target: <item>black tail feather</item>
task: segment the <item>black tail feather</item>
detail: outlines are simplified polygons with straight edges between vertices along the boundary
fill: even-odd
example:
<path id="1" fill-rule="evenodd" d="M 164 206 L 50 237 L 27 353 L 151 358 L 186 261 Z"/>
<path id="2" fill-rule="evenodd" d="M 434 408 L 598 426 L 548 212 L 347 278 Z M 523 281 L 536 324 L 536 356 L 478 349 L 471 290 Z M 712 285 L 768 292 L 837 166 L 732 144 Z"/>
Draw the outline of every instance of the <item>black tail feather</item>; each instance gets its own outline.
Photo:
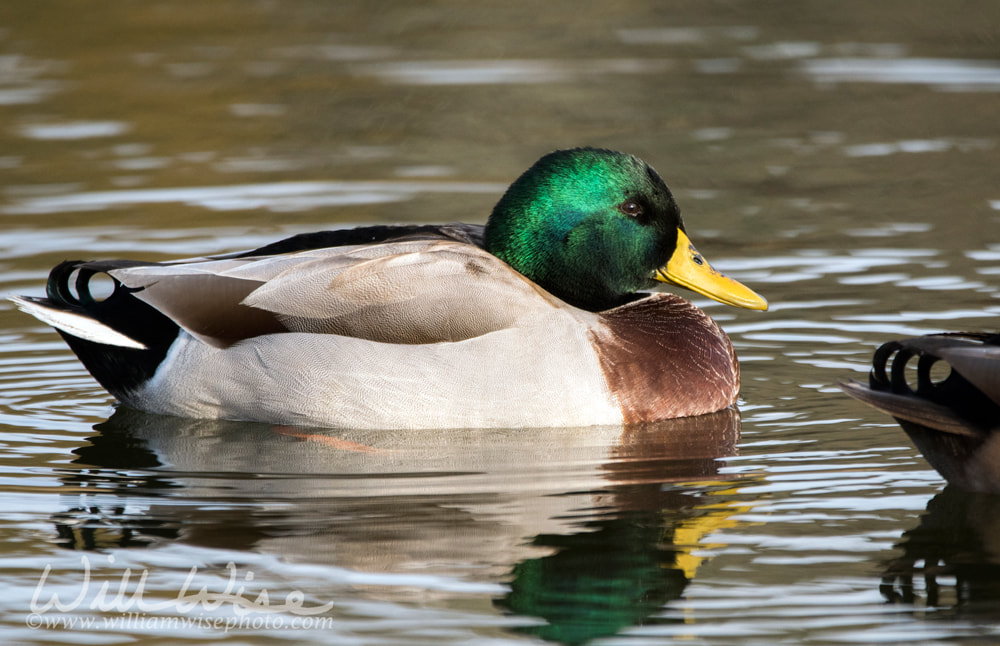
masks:
<path id="1" fill-rule="evenodd" d="M 869 376 L 869 389 L 874 392 L 864 401 L 897 417 L 901 408 L 912 408 L 907 420 L 947 432 L 956 432 L 937 425 L 941 410 L 950 411 L 952 419 L 959 420 L 969 432 L 984 433 L 1000 426 L 1000 378 L 988 382 L 978 378 L 974 384 L 948 357 L 957 351 L 994 355 L 1000 340 L 1000 335 L 971 333 L 930 335 L 886 343 L 875 352 L 872 369 Z M 946 378 L 935 382 L 930 369 L 939 362 L 944 362 L 952 367 Z M 913 357 L 917 357 L 915 385 L 908 382 L 907 367 Z M 879 406 L 875 393 L 896 396 L 881 398 L 895 403 L 890 407 Z M 921 410 L 929 411 L 925 418 L 921 418 Z"/>
<path id="2" fill-rule="evenodd" d="M 145 345 L 145 350 L 104 344 L 80 338 L 58 329 L 60 334 L 88 370 L 103 387 L 120 399 L 126 396 L 151 378 L 177 336 L 180 327 L 154 308 L 135 297 L 133 291 L 114 278 L 114 291 L 102 301 L 95 298 L 90 289 L 90 281 L 96 275 L 118 268 L 152 264 L 133 261 L 101 261 L 97 262 L 65 261 L 51 270 L 46 286 L 47 300 L 44 305 L 91 318 Z"/>
<path id="3" fill-rule="evenodd" d="M 960 333 L 923 336 L 886 343 L 875 352 L 868 385 L 856 382 L 840 384 L 845 393 L 895 418 L 930 464 L 951 483 L 968 490 L 1000 492 L 1000 351 L 1000 335 L 992 334 Z M 952 367 L 947 377 L 936 381 L 932 376 L 931 369 L 939 360 Z M 907 364 L 917 357 L 916 373 L 907 371 Z"/>

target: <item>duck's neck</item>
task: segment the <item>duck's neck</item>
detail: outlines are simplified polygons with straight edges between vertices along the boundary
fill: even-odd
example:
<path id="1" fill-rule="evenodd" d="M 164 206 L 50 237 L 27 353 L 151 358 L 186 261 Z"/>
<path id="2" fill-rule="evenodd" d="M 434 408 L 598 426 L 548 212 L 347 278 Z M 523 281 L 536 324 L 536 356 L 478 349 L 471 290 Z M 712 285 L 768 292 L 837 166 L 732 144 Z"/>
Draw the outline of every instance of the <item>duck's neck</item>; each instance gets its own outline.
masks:
<path id="1" fill-rule="evenodd" d="M 484 236 L 484 247 L 532 281 L 557 297 L 578 308 L 594 311 L 609 309 L 634 299 L 637 291 L 649 288 L 653 283 L 650 270 L 643 268 L 655 265 L 647 250 L 617 228 L 615 223 L 579 211 L 563 210 L 556 216 L 539 214 L 539 207 L 533 204 L 525 207 L 515 214 L 494 212 L 487 225 Z"/>

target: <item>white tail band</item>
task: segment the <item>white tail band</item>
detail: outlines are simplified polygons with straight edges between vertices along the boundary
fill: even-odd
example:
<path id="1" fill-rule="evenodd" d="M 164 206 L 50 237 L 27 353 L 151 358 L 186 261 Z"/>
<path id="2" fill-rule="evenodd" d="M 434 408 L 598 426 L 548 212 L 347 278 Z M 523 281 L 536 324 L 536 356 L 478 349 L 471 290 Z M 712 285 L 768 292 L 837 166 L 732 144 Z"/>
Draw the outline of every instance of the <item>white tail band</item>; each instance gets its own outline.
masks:
<path id="1" fill-rule="evenodd" d="M 135 349 L 146 350 L 147 346 L 111 328 L 96 320 L 83 315 L 54 308 L 17 296 L 7 297 L 22 311 L 33 316 L 39 320 L 80 339 L 102 344 Z"/>

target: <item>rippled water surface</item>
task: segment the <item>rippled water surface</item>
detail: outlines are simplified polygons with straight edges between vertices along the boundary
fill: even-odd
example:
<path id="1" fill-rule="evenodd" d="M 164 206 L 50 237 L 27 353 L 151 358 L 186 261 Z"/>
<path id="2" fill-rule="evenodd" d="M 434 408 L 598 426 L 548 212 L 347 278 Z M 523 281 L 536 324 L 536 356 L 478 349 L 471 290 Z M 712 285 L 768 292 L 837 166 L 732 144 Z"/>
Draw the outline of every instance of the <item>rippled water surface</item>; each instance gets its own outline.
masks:
<path id="1" fill-rule="evenodd" d="M 545 151 L 597 144 L 636 153 L 654 165 L 674 189 L 692 238 L 716 266 L 762 292 L 773 305 L 767 313 L 744 312 L 696 298 L 729 332 L 743 363 L 741 410 L 648 427 L 398 433 L 338 432 L 162 418 L 116 409 L 54 332 L 6 304 L 0 305 L 0 558 L 4 584 L 0 613 L 4 643 L 187 643 L 490 644 L 532 642 L 625 644 L 990 643 L 1000 638 L 1000 496 L 964 493 L 944 484 L 893 421 L 842 396 L 835 384 L 865 376 L 874 347 L 892 338 L 944 330 L 996 329 L 1000 305 L 1000 6 L 993 2 L 656 2 L 580 3 L 112 1 L 93 4 L 47 0 L 0 5 L 0 292 L 40 294 L 49 268 L 62 259 L 112 257 L 161 259 L 252 247 L 292 233 L 371 222 L 483 221 L 505 185 Z"/>

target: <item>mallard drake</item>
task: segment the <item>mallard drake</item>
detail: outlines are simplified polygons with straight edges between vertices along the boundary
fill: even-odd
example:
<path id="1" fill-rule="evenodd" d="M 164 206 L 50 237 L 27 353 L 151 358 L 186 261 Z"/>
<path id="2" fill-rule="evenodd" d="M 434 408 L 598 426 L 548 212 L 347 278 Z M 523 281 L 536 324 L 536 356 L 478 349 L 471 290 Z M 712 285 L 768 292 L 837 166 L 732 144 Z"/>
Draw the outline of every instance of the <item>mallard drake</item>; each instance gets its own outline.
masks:
<path id="1" fill-rule="evenodd" d="M 876 349 L 868 384 L 849 382 L 840 385 L 845 393 L 895 418 L 930 464 L 950 482 L 964 489 L 1000 492 L 1000 334 L 982 333 L 943 333 L 892 341 Z M 912 359 L 917 359 L 915 369 L 908 368 Z M 933 367 L 941 362 L 948 370 Z"/>
<path id="2" fill-rule="evenodd" d="M 739 389 L 739 365 L 728 337 L 710 317 L 683 298 L 665 293 L 639 293 L 659 281 L 680 285 L 727 304 L 763 311 L 768 303 L 749 288 L 715 271 L 690 243 L 671 191 L 651 167 L 634 156 L 607 150 L 582 148 L 554 152 L 541 158 L 509 187 L 484 225 L 375 226 L 297 235 L 248 252 L 160 263 L 131 261 L 63 262 L 50 272 L 46 297 L 12 297 L 18 307 L 56 328 L 98 382 L 126 406 L 161 414 L 333 427 L 393 428 L 559 426 L 638 423 L 713 412 L 734 405 Z M 114 279 L 114 291 L 103 301 L 92 294 L 90 280 L 101 273 Z"/>

